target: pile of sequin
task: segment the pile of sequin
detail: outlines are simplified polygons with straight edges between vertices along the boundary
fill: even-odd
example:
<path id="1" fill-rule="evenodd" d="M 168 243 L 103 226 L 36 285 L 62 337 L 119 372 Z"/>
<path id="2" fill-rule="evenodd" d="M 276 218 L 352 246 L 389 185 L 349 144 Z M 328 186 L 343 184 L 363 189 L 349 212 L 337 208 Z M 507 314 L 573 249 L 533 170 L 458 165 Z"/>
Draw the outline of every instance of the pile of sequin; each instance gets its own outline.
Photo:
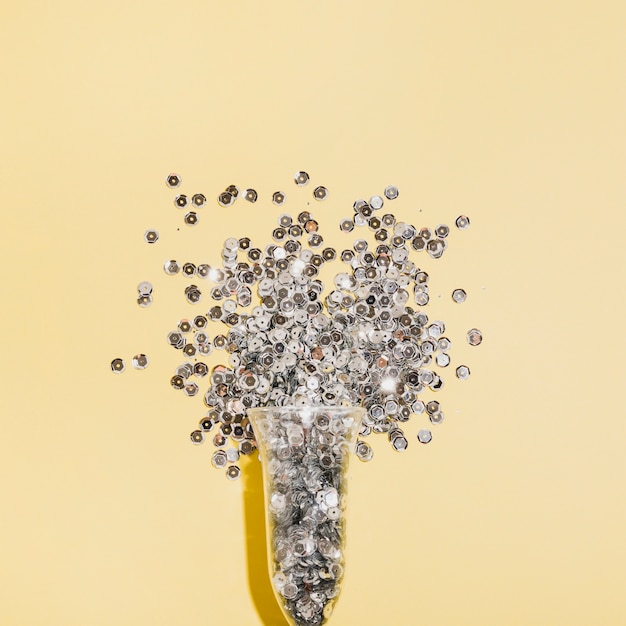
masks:
<path id="1" fill-rule="evenodd" d="M 287 612 L 293 616 L 298 625 L 322 624 L 332 611 L 333 602 L 339 593 L 344 568 L 346 471 L 360 416 L 352 409 L 282 409 L 277 407 L 254 415 L 255 423 L 267 466 L 264 473 L 269 502 L 270 567 L 272 582 Z"/>
<path id="2" fill-rule="evenodd" d="M 197 380 L 209 375 L 209 386 L 203 397 L 209 411 L 191 435 L 192 443 L 202 443 L 208 433 L 215 430 L 212 463 L 215 468 L 226 468 L 228 478 L 238 478 L 241 469 L 235 464 L 241 454 L 249 454 L 256 449 L 255 436 L 245 411 L 253 407 L 297 405 L 362 406 L 367 410 L 359 434 L 386 433 L 395 451 L 405 450 L 409 443 L 401 426 L 414 414 L 426 413 L 433 424 L 440 424 L 445 417 L 437 400 L 424 403 L 419 396 L 424 390 L 439 390 L 445 382 L 433 367 L 446 368 L 450 362 L 450 345 L 443 321 L 429 319 L 423 308 L 429 301 L 429 276 L 410 259 L 413 250 L 439 259 L 447 248 L 448 225 L 418 229 L 387 212 L 378 217 L 386 202 L 394 200 L 400 195 L 396 186 L 388 186 L 382 195 L 354 202 L 354 216 L 340 220 L 339 229 L 347 234 L 362 226 L 371 232 L 372 246 L 365 235 L 340 253 L 325 245 L 318 223 L 307 209 L 294 217 L 283 212 L 271 234 L 272 243 L 256 248 L 248 237 L 226 239 L 222 252 L 221 268 L 169 260 L 163 266 L 167 274 L 208 280 L 213 286 L 208 290 L 215 304 L 192 320 L 183 319 L 167 336 L 169 344 L 188 358 L 176 370 L 170 385 L 191 397 L 200 391 Z M 241 191 L 231 184 L 218 198 L 219 205 L 228 206 L 241 196 L 250 202 L 258 200 L 256 190 Z M 342 261 L 346 267 L 335 274 L 332 288 L 327 294 L 318 275 L 323 265 Z M 227 354 L 227 363 L 211 369 L 196 358 L 210 354 L 214 348 Z M 188 303 L 197 304 L 202 300 L 202 290 L 194 281 L 183 289 Z M 138 303 L 144 307 L 151 302 L 152 286 L 144 282 L 138 286 Z M 372 448 L 362 439 L 356 443 L 356 455 L 365 462 L 372 458 Z M 227 330 L 211 339 L 205 329 L 209 322 L 220 322 Z M 479 345 L 483 335 L 475 328 L 467 334 L 470 345 Z M 308 184 L 308 174 L 299 171 L 293 178 L 299 187 Z M 312 196 L 319 201 L 327 199 L 326 187 L 316 187 Z M 277 207 L 285 203 L 286 194 L 275 191 L 271 200 Z M 469 218 L 459 215 L 455 224 L 461 231 L 469 228 Z M 420 443 L 428 443 L 433 435 L 424 428 L 417 433 Z M 457 288 L 451 296 L 456 303 L 465 301 L 466 291 Z M 461 364 L 455 371 L 458 378 L 467 379 L 470 368 Z M 185 208 L 190 200 L 180 193 L 175 200 L 176 207 Z M 167 178 L 169 187 L 180 186 L 181 178 L 173 173 Z M 150 230 L 144 235 L 147 243 L 158 241 L 158 232 Z M 206 200 L 201 193 L 192 197 L 194 207 L 203 206 Z M 113 371 L 122 371 L 118 362 Z"/>

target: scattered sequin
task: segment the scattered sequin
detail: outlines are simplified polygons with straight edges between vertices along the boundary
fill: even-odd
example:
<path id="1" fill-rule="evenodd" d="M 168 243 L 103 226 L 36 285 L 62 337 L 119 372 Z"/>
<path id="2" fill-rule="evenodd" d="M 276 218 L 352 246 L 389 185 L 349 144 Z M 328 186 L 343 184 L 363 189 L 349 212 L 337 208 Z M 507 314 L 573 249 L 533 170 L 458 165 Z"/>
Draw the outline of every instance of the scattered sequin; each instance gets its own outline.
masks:
<path id="1" fill-rule="evenodd" d="M 468 229 L 470 225 L 470 218 L 464 215 L 459 215 L 456 219 L 455 223 L 458 229 L 463 230 L 464 230 Z"/>
<path id="2" fill-rule="evenodd" d="M 169 260 L 164 263 L 164 270 L 166 274 L 170 275 L 174 275 L 181 271 L 180 264 L 175 260 Z"/>
<path id="3" fill-rule="evenodd" d="M 466 380 L 470 375 L 470 370 L 467 366 L 463 365 L 456 367 L 456 376 L 461 380 Z"/>
<path id="4" fill-rule="evenodd" d="M 184 223 L 190 226 L 193 226 L 197 224 L 199 219 L 197 213 L 193 211 L 189 211 L 191 212 L 186 213 L 184 217 Z"/>
<path id="5" fill-rule="evenodd" d="M 467 295 L 464 289 L 455 289 L 452 294 L 452 298 L 454 302 L 458 303 L 462 303 L 466 301 Z"/>
<path id="6" fill-rule="evenodd" d="M 175 197 L 174 204 L 179 208 L 184 208 L 188 206 L 189 202 L 188 197 L 184 194 L 180 194 Z"/>
<path id="7" fill-rule="evenodd" d="M 192 195 L 192 203 L 195 207 L 200 208 L 202 208 L 206 203 L 206 198 L 204 194 L 199 193 Z"/>
<path id="8" fill-rule="evenodd" d="M 294 176 L 294 180 L 297 186 L 303 186 L 307 185 L 310 179 L 309 174 L 303 171 L 298 171 Z"/>
<path id="9" fill-rule="evenodd" d="M 275 205 L 279 206 L 285 203 L 286 198 L 284 193 L 280 191 L 277 191 L 273 193 L 272 197 L 272 201 Z"/>
<path id="10" fill-rule="evenodd" d="M 210 411 L 190 437 L 195 444 L 204 440 L 204 432 L 214 431 L 213 444 L 220 449 L 212 457 L 213 466 L 226 470 L 228 478 L 238 478 L 241 469 L 232 463 L 256 450 L 256 439 L 246 412 L 255 407 L 292 405 L 323 406 L 361 406 L 366 409 L 359 435 L 385 434 L 394 450 L 401 452 L 409 448 L 403 425 L 414 413 L 438 425 L 445 417 L 437 401 L 423 402 L 419 396 L 425 391 L 438 391 L 445 379 L 431 367 L 446 368 L 451 363 L 444 322 L 430 320 L 426 308 L 431 297 L 429 278 L 410 258 L 425 253 L 437 260 L 447 250 L 450 228 L 443 223 L 431 228 L 403 222 L 391 213 L 381 214 L 385 203 L 399 198 L 398 187 L 389 184 L 382 194 L 353 202 L 353 213 L 338 222 L 344 235 L 363 227 L 363 234 L 340 250 L 328 245 L 312 212 L 304 209 L 296 215 L 281 214 L 264 245 L 255 245 L 249 236 L 227 238 L 221 251 L 221 267 L 170 260 L 163 264 L 166 275 L 180 274 L 207 287 L 191 284 L 184 286 L 185 301 L 198 305 L 204 294 L 212 301 L 201 315 L 181 320 L 167 336 L 168 343 L 184 361 L 175 370 L 169 384 L 190 398 L 199 394 Z M 320 435 L 319 467 L 330 472 L 337 462 L 333 421 L 320 420 L 316 427 Z M 206 205 L 204 194 L 178 195 L 175 200 L 176 207 L 197 209 Z M 241 193 L 238 187 L 230 184 L 217 198 L 219 206 L 230 208 Z M 372 447 L 361 438 L 353 448 L 359 460 L 368 461 L 373 457 Z M 318 276 L 338 260 L 342 262 L 327 291 Z M 138 289 L 138 305 L 147 307 L 152 301 L 152 284 L 145 282 Z M 200 359 L 215 350 L 221 351 L 224 363 L 211 368 Z M 290 447 L 300 445 L 304 434 L 293 428 L 286 436 Z M 476 328 L 466 334 L 470 345 L 480 345 L 483 336 Z M 301 187 L 311 181 L 307 172 L 295 172 L 294 183 Z M 242 190 L 243 199 L 254 204 L 259 198 L 254 188 Z M 285 192 L 275 191 L 270 198 L 276 206 L 286 204 Z M 326 200 L 329 190 L 319 185 L 313 192 L 315 200 Z M 225 327 L 221 334 L 211 335 L 206 327 L 215 321 Z M 329 505 L 325 514 L 329 520 L 339 519 L 339 508 Z M 456 303 L 465 301 L 466 291 L 456 288 L 451 296 Z M 197 223 L 198 214 L 188 210 L 183 221 L 190 225 Z M 459 215 L 455 223 L 460 230 L 469 227 L 468 217 Z M 422 429 L 417 435 L 421 444 L 431 441 L 430 431 Z M 153 244 L 159 237 L 155 230 L 145 231 L 144 240 Z M 468 378 L 470 369 L 463 365 L 456 368 L 457 378 Z M 171 188 L 180 186 L 179 175 L 169 175 L 167 181 Z M 294 591 L 286 581 L 282 595 L 287 599 Z"/>
<path id="11" fill-rule="evenodd" d="M 252 189 L 246 189 L 244 193 L 244 196 L 245 200 L 251 203 L 255 203 L 257 201 L 258 197 L 256 190 Z"/>
<path id="12" fill-rule="evenodd" d="M 191 434 L 190 438 L 192 443 L 197 444 L 195 445 L 202 444 L 204 441 L 204 433 L 200 430 L 194 430 Z"/>
<path id="13" fill-rule="evenodd" d="M 384 191 L 384 195 L 387 199 L 392 200 L 397 199 L 399 195 L 399 191 L 397 187 L 393 185 L 391 185 L 386 187 Z"/>
<path id="14" fill-rule="evenodd" d="M 142 370 L 147 368 L 149 364 L 149 358 L 144 354 L 136 354 L 132 360 L 132 364 L 135 369 Z"/>
<path id="15" fill-rule="evenodd" d="M 119 358 L 115 358 L 111 363 L 111 368 L 114 373 L 122 373 L 125 369 L 125 364 L 123 359 Z"/>
<path id="16" fill-rule="evenodd" d="M 467 339 L 468 343 L 472 346 L 477 346 L 481 344 L 483 339 L 482 334 L 480 330 L 474 328 L 470 330 L 467 334 Z"/>
<path id="17" fill-rule="evenodd" d="M 313 193 L 314 198 L 319 201 L 322 201 L 326 199 L 328 195 L 328 191 L 326 187 L 322 186 L 317 186 L 319 187 L 316 187 Z"/>
<path id="18" fill-rule="evenodd" d="M 151 230 L 146 230 L 144 234 L 144 239 L 147 243 L 152 244 L 157 242 L 159 238 L 159 233 L 155 230 L 149 229 Z"/>
<path id="19" fill-rule="evenodd" d="M 421 429 L 418 433 L 417 437 L 420 443 L 426 444 L 430 442 L 432 439 L 432 435 L 430 430 L 425 429 Z"/>
<path id="20" fill-rule="evenodd" d="M 167 186 L 171 188 L 175 188 L 179 187 L 182 181 L 181 177 L 177 174 L 169 174 L 166 179 L 166 182 Z"/>
<path id="21" fill-rule="evenodd" d="M 227 207 L 231 206 L 234 202 L 234 198 L 232 194 L 226 191 L 221 193 L 218 197 L 218 204 L 223 207 Z"/>

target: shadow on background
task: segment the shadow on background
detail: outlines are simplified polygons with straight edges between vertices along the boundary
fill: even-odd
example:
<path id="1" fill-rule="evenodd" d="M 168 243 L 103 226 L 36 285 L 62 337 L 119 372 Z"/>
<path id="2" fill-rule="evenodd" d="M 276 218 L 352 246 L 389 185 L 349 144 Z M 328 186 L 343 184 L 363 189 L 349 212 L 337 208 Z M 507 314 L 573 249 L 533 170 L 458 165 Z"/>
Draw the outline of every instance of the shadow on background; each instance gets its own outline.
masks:
<path id="1" fill-rule="evenodd" d="M 248 584 L 255 608 L 265 626 L 289 626 L 283 615 L 275 597 L 271 584 L 268 569 L 264 499 L 262 473 L 262 466 L 255 456 L 249 459 L 242 473 L 244 480 L 244 490 L 243 494 L 245 523 Z"/>

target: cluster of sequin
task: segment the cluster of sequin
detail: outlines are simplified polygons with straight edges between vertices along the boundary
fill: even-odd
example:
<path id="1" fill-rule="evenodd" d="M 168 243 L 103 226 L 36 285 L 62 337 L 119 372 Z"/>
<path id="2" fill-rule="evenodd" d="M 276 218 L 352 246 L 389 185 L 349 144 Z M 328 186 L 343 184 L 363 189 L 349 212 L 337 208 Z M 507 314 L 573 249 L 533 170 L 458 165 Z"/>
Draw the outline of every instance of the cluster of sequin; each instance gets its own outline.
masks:
<path id="1" fill-rule="evenodd" d="M 398 220 L 389 212 L 376 216 L 387 201 L 395 200 L 400 193 L 395 186 L 387 186 L 383 195 L 355 201 L 353 217 L 340 220 L 339 229 L 347 234 L 361 226 L 373 231 L 374 246 L 362 237 L 340 253 L 325 244 L 312 212 L 303 210 L 295 218 L 285 213 L 278 216 L 278 224 L 271 232 L 273 242 L 259 249 L 246 237 L 225 240 L 220 268 L 168 260 L 164 266 L 165 272 L 210 280 L 210 296 L 215 303 L 206 314 L 183 320 L 168 334 L 168 342 L 190 359 L 209 354 L 214 348 L 228 353 L 228 363 L 212 369 L 204 401 L 210 410 L 190 436 L 193 443 L 203 443 L 206 434 L 214 430 L 213 443 L 218 449 L 211 459 L 215 468 L 225 468 L 230 479 L 239 477 L 238 455 L 251 453 L 256 447 L 254 432 L 245 414 L 248 408 L 291 405 L 362 406 L 367 410 L 359 434 L 386 433 L 395 451 L 405 450 L 409 444 L 401 425 L 413 414 L 426 413 L 433 424 L 440 424 L 445 417 L 437 401 L 425 403 L 418 396 L 426 389 L 437 391 L 445 382 L 431 366 L 448 367 L 451 342 L 445 335 L 444 322 L 430 319 L 422 308 L 429 302 L 429 276 L 409 258 L 411 251 L 424 251 L 433 258 L 441 258 L 447 247 L 448 225 L 420 229 Z M 210 374 L 206 363 L 186 361 L 178 367 L 170 383 L 190 397 L 200 392 L 196 379 Z M 338 260 L 348 265 L 345 271 L 336 273 L 332 290 L 326 294 L 318 275 L 322 265 Z M 232 184 L 217 199 L 221 206 L 230 206 L 242 193 Z M 189 303 L 199 303 L 203 293 L 196 283 L 185 286 L 185 297 Z M 374 455 L 368 443 L 360 439 L 355 450 L 359 459 L 367 462 Z M 228 330 L 210 339 L 205 330 L 208 321 L 224 323 Z M 294 178 L 296 185 L 305 186 L 310 178 L 305 172 L 297 172 Z M 281 190 L 271 195 L 274 205 L 283 205 L 287 196 Z M 465 301 L 466 291 L 457 288 L 451 296 L 456 303 Z M 312 195 L 320 201 L 327 197 L 326 187 L 316 187 Z M 426 444 L 433 438 L 429 430 L 420 430 L 418 441 Z M 463 231 L 470 225 L 468 217 L 460 215 L 455 224 Z M 255 189 L 246 189 L 242 196 L 252 203 L 258 199 Z M 463 365 L 456 369 L 458 379 L 468 378 L 470 369 Z M 480 332 L 474 329 L 467 335 L 469 343 L 476 346 Z M 249 310 L 256 296 L 258 304 Z"/>
<path id="2" fill-rule="evenodd" d="M 431 258 L 440 258 L 446 250 L 450 228 L 444 224 L 420 229 L 380 210 L 400 195 L 396 186 L 388 186 L 382 195 L 355 201 L 353 217 L 340 220 L 339 229 L 346 234 L 364 226 L 366 234 L 338 254 L 333 247 L 325 247 L 318 223 L 310 211 L 301 211 L 295 218 L 283 212 L 271 234 L 272 242 L 259 249 L 248 237 L 226 239 L 222 252 L 222 267 L 167 260 L 163 267 L 166 275 L 180 274 L 193 281 L 183 289 L 188 304 L 200 304 L 204 292 L 194 279 L 207 280 L 213 305 L 205 314 L 182 320 L 166 337 L 171 346 L 186 355 L 170 380 L 172 387 L 191 397 L 200 393 L 199 379 L 209 376 L 209 386 L 203 398 L 209 410 L 190 439 L 198 445 L 214 430 L 212 466 L 226 470 L 227 477 L 234 480 L 240 476 L 239 456 L 256 450 L 256 439 L 245 411 L 255 407 L 295 405 L 360 406 L 367 410 L 359 433 L 363 438 L 373 433 L 386 433 L 394 450 L 403 451 L 409 444 L 401 425 L 413 414 L 426 413 L 431 423 L 440 424 L 445 417 L 437 401 L 423 402 L 418 396 L 426 389 L 437 391 L 445 382 L 433 367 L 444 368 L 451 363 L 444 322 L 429 319 L 423 308 L 429 301 L 429 276 L 409 258 L 413 251 L 425 251 Z M 258 200 L 257 190 L 229 186 L 216 198 L 219 206 L 229 207 L 240 197 L 251 203 Z M 332 289 L 327 294 L 318 275 L 322 265 L 340 260 L 348 267 L 335 274 Z M 178 208 L 203 208 L 207 198 L 202 194 L 178 194 L 173 202 Z M 137 303 L 144 308 L 152 303 L 153 285 L 145 280 L 137 286 Z M 215 349 L 228 353 L 228 363 L 210 368 L 197 358 L 209 355 Z M 373 449 L 361 438 L 354 449 L 359 460 L 370 461 Z M 225 324 L 227 331 L 211 338 L 205 328 L 210 321 Z M 470 346 L 482 343 L 482 333 L 473 327 L 466 336 Z M 296 173 L 293 180 L 299 188 L 307 185 L 311 177 L 302 171 Z M 165 181 L 170 188 L 179 188 L 183 179 L 177 174 L 170 174 Z M 329 197 L 326 187 L 316 186 L 312 195 L 319 202 Z M 464 289 L 454 289 L 451 300 L 461 304 L 468 298 Z M 270 199 L 278 207 L 286 202 L 286 193 L 277 190 Z M 431 442 L 432 432 L 423 428 L 416 437 L 421 444 Z M 455 221 L 458 230 L 469 229 L 470 219 L 462 214 Z M 152 228 L 144 233 L 145 242 L 155 244 L 160 235 Z M 457 379 L 466 380 L 471 372 L 465 364 L 456 368 Z M 133 359 L 133 367 L 143 369 L 149 364 L 144 354 Z M 110 366 L 116 374 L 125 371 L 123 359 L 115 359 Z M 190 221 L 187 214 L 185 220 L 190 226 L 198 222 L 194 211 Z"/>
<path id="3" fill-rule="evenodd" d="M 271 409 L 255 414 L 255 422 L 259 443 L 264 453 L 264 475 L 269 502 L 268 528 L 272 544 L 270 563 L 272 582 L 286 609 L 300 625 L 315 625 L 323 623 L 329 616 L 343 576 L 345 540 L 344 513 L 346 490 L 346 472 L 360 418 L 353 408 L 329 410 L 305 407 L 301 409 Z"/>

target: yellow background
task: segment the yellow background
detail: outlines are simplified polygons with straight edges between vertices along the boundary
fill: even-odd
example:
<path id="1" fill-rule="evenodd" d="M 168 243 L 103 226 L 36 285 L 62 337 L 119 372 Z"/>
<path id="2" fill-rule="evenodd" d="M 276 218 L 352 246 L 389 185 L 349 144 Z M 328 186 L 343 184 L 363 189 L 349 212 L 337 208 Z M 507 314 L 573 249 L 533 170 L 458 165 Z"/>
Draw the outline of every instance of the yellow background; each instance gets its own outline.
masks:
<path id="1" fill-rule="evenodd" d="M 259 522 L 258 467 L 234 485 L 210 467 L 211 445 L 192 447 L 187 437 L 203 413 L 200 397 L 186 400 L 167 386 L 177 358 L 164 339 L 179 318 L 197 310 L 183 303 L 183 279 L 164 276 L 161 263 L 169 258 L 217 264 L 225 236 L 253 234 L 263 243 L 280 211 L 267 201 L 272 191 L 285 190 L 289 212 L 300 211 L 310 201 L 331 240 L 346 245 L 335 227 L 357 197 L 368 197 L 393 182 L 401 189 L 394 212 L 419 226 L 451 223 L 460 212 L 472 217 L 469 232 L 454 231 L 443 260 L 423 263 L 431 274 L 431 316 L 447 321 L 454 365 L 465 361 L 473 373 L 463 384 L 450 372 L 439 396 L 447 416 L 427 447 L 414 440 L 424 416 L 409 424 L 410 448 L 404 455 L 392 453 L 383 437 L 374 440 L 375 461 L 352 465 L 348 570 L 334 625 L 626 625 L 626 423 L 624 407 L 625 60 L 623 3 L 546 1 L 340 2 L 100 2 L 0 2 L 0 242 L 3 259 L 0 466 L 0 624 L 10 626 L 281 624 L 268 592 Z M 163 179 L 171 170 L 183 175 L 183 192 L 204 192 L 209 199 L 196 228 L 185 228 Z M 257 187 L 261 201 L 220 211 L 214 197 L 228 184 Z M 134 304 L 136 284 L 151 279 L 156 302 L 145 311 Z M 470 349 L 463 334 L 474 325 L 484 330 L 484 345 Z M 134 353 L 147 352 L 153 363 L 142 373 L 129 367 Z M 316 183 L 329 187 L 330 199 L 319 206 L 309 195 Z M 291 175 L 300 168 L 312 174 L 310 187 L 296 188 Z M 466 304 L 452 305 L 448 294 L 460 285 L 469 291 Z M 111 374 L 109 362 L 123 356 L 129 368 L 121 377 Z M 161 240 L 149 247 L 141 237 L 148 226 L 160 230 Z"/>

